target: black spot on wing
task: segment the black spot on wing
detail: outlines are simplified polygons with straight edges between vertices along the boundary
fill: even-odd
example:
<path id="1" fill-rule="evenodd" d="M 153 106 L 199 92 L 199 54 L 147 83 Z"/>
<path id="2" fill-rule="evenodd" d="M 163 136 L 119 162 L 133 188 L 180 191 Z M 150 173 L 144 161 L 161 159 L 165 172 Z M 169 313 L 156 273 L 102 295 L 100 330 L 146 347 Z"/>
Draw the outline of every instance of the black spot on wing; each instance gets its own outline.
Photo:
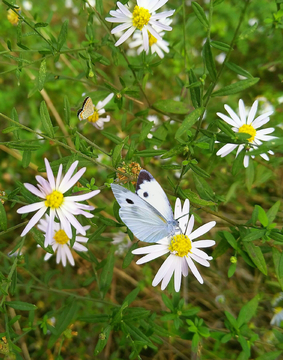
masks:
<path id="1" fill-rule="evenodd" d="M 140 185 L 145 182 L 147 181 L 148 182 L 152 181 L 154 179 L 152 175 L 149 172 L 145 170 L 141 170 L 138 177 L 136 188 L 136 192 L 140 189 Z"/>
<path id="2" fill-rule="evenodd" d="M 126 197 L 126 202 L 130 204 L 134 204 L 134 203 L 131 199 L 127 199 Z"/>
<path id="3" fill-rule="evenodd" d="M 143 195 L 144 197 L 148 197 L 148 193 L 146 192 L 144 192 Z"/>

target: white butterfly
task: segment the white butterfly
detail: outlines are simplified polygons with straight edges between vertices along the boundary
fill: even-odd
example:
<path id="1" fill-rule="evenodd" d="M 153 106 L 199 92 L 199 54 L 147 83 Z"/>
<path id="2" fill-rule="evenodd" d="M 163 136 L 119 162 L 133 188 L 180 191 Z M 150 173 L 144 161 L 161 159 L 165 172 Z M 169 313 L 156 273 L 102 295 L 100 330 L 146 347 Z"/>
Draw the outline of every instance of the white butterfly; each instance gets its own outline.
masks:
<path id="1" fill-rule="evenodd" d="M 120 206 L 119 214 L 122 220 L 139 240 L 151 243 L 155 243 L 165 237 L 174 235 L 179 226 L 178 221 L 174 219 L 172 209 L 168 199 L 165 193 L 159 184 L 149 172 L 145 170 L 141 170 L 137 179 L 136 194 L 125 188 L 116 184 L 110 184 L 115 197 Z"/>

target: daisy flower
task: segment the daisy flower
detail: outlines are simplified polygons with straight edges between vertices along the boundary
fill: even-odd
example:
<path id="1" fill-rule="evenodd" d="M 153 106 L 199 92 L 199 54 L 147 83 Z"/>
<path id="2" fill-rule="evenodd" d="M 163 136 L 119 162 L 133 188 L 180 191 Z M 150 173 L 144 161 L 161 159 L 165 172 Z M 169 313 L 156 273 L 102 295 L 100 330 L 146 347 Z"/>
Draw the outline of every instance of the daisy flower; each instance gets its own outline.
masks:
<path id="1" fill-rule="evenodd" d="M 276 325 L 276 326 L 280 327 L 281 323 L 283 320 L 283 308 L 281 307 L 276 307 L 272 310 L 274 311 L 274 315 L 271 320 L 270 324 L 272 325 Z"/>
<path id="2" fill-rule="evenodd" d="M 168 253 L 170 253 L 158 271 L 152 283 L 153 287 L 157 285 L 162 281 L 161 290 L 164 290 L 167 286 L 174 272 L 174 286 L 176 293 L 180 290 L 182 275 L 187 277 L 189 268 L 198 281 L 202 284 L 203 280 L 194 262 L 194 261 L 206 267 L 211 266 L 208 260 L 212 260 L 212 257 L 207 255 L 201 248 L 206 248 L 214 245 L 216 241 L 210 240 L 206 240 L 192 241 L 208 232 L 211 228 L 215 226 L 216 222 L 212 221 L 200 227 L 192 232 L 194 224 L 194 218 L 193 214 L 189 219 L 189 212 L 190 204 L 187 198 L 182 209 L 181 202 L 179 198 L 176 200 L 175 207 L 174 218 L 178 219 L 180 231 L 171 237 L 166 237 L 160 240 L 154 245 L 148 246 L 133 250 L 132 253 L 138 255 L 143 254 L 144 256 L 135 263 L 142 264 L 150 261 Z"/>
<path id="3" fill-rule="evenodd" d="M 102 115 L 107 111 L 103 108 L 111 101 L 112 97 L 113 99 L 114 93 L 110 93 L 103 101 L 99 101 L 96 106 L 92 102 L 91 98 L 87 97 L 84 101 L 82 108 L 78 111 L 78 116 L 79 120 L 85 120 L 85 119 L 98 129 L 103 130 L 105 122 L 109 122 L 110 120 L 110 116 L 108 115 L 105 117 L 99 117 Z"/>
<path id="4" fill-rule="evenodd" d="M 49 221 L 46 233 L 45 242 L 44 246 L 48 246 L 52 240 L 54 221 L 55 216 L 57 216 L 62 224 L 62 228 L 70 239 L 72 236 L 71 223 L 77 231 L 77 232 L 83 235 L 87 235 L 84 228 L 75 217 L 74 215 L 82 215 L 88 218 L 92 218 L 94 215 L 84 210 L 94 210 L 93 206 L 82 204 L 78 201 L 84 201 L 98 194 L 101 190 L 96 190 L 86 194 L 64 197 L 64 193 L 68 191 L 79 180 L 86 170 L 85 167 L 81 169 L 73 176 L 72 176 L 79 161 L 75 161 L 70 167 L 64 177 L 62 175 L 62 164 L 60 164 L 56 180 L 54 177 L 53 172 L 47 159 L 45 159 L 46 170 L 48 180 L 47 180 L 40 176 L 36 176 L 36 180 L 38 181 L 37 187 L 29 183 L 25 183 L 24 186 L 33 194 L 39 197 L 43 201 L 21 207 L 16 211 L 20 214 L 31 213 L 29 212 L 38 211 L 33 216 L 23 231 L 21 236 L 25 236 L 30 230 L 42 217 L 49 208 Z"/>
<path id="5" fill-rule="evenodd" d="M 271 119 L 269 117 L 274 111 L 269 111 L 255 118 L 256 113 L 258 108 L 258 99 L 254 102 L 248 114 L 247 115 L 244 103 L 241 98 L 239 101 L 239 117 L 228 105 L 224 105 L 224 107 L 230 116 L 229 118 L 227 115 L 221 113 L 217 113 L 218 116 L 227 123 L 232 126 L 232 130 L 236 133 L 245 133 L 251 135 L 251 136 L 248 140 L 251 146 L 246 148 L 244 144 L 233 144 L 229 143 L 224 146 L 215 154 L 219 156 L 224 157 L 238 147 L 236 158 L 244 148 L 247 153 L 244 158 L 244 167 L 247 168 L 249 164 L 249 157 L 255 158 L 252 154 L 252 150 L 257 148 L 261 145 L 263 141 L 268 141 L 276 138 L 276 137 L 268 135 L 274 131 L 274 128 L 269 128 L 257 130 Z M 268 162 L 269 158 L 267 154 L 264 153 L 259 155 Z M 268 151 L 269 154 L 275 154 L 271 151 Z"/>
<path id="6" fill-rule="evenodd" d="M 116 3 L 119 9 L 110 11 L 112 17 L 108 17 L 104 20 L 114 23 L 123 23 L 115 27 L 111 32 L 113 34 L 126 30 L 120 38 L 115 44 L 115 46 L 119 46 L 131 36 L 137 28 L 142 32 L 143 43 L 143 47 L 146 52 L 149 48 L 149 33 L 155 38 L 162 42 L 162 38 L 158 32 L 157 29 L 161 31 L 164 30 L 170 31 L 173 29 L 169 26 L 164 24 L 158 20 L 172 16 L 175 10 L 166 11 L 156 14 L 155 12 L 165 4 L 169 0 L 137 0 L 137 4 L 132 13 L 119 1 Z"/>
<path id="7" fill-rule="evenodd" d="M 164 54 L 163 52 L 169 53 L 169 43 L 162 38 L 161 40 L 156 38 L 151 34 L 148 31 L 149 43 L 149 44 L 152 54 L 157 53 L 157 54 L 160 58 L 164 58 Z M 143 37 L 141 32 L 140 31 L 136 31 L 133 36 L 133 40 L 130 44 L 129 42 L 129 47 L 132 48 L 138 47 L 137 52 L 138 56 L 144 49 L 143 44 Z M 169 26 L 171 24 L 172 20 L 167 18 L 165 19 L 161 19 L 160 22 L 161 23 Z M 152 27 L 158 32 L 161 37 L 163 37 L 165 33 L 162 28 L 155 28 L 155 26 Z M 149 49 L 146 52 L 148 55 Z"/>
<path id="8" fill-rule="evenodd" d="M 60 223 L 53 221 L 53 227 L 52 240 L 50 244 L 52 247 L 55 254 L 56 252 L 56 262 L 58 265 L 61 261 L 64 268 L 66 265 L 68 260 L 71 265 L 74 266 L 75 262 L 72 254 L 70 248 L 70 238 L 62 228 Z M 76 236 L 75 241 L 73 247 L 74 250 L 84 252 L 89 250 L 80 243 L 86 243 L 88 240 L 88 238 L 81 236 Z M 50 223 L 50 218 L 46 213 L 45 219 L 41 219 L 38 225 L 39 229 L 46 234 Z M 43 259 L 48 261 L 53 254 L 47 253 Z M 89 226 L 84 226 L 83 228 L 85 232 L 91 227 Z"/>

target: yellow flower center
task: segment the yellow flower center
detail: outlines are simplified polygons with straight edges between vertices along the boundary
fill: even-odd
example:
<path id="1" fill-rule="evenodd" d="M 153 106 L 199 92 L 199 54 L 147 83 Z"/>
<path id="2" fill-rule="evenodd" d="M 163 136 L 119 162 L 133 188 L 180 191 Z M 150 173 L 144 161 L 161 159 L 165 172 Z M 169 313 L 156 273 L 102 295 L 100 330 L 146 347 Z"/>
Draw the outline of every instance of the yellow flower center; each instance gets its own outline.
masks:
<path id="1" fill-rule="evenodd" d="M 10 23 L 15 26 L 18 25 L 19 20 L 19 16 L 11 9 L 9 9 L 7 14 L 7 18 Z M 20 9 L 15 9 L 15 11 L 19 13 L 21 12 Z"/>
<path id="2" fill-rule="evenodd" d="M 94 123 L 98 121 L 99 117 L 98 111 L 95 109 L 93 114 L 87 118 L 87 121 L 90 122 Z"/>
<path id="3" fill-rule="evenodd" d="M 274 313 L 277 314 L 281 312 L 283 310 L 282 307 L 275 307 L 274 309 Z"/>
<path id="4" fill-rule="evenodd" d="M 60 230 L 56 232 L 55 231 L 54 239 L 56 242 L 57 243 L 63 245 L 67 243 L 68 243 L 69 239 L 69 238 L 65 232 L 64 230 Z"/>
<path id="5" fill-rule="evenodd" d="M 251 137 L 247 140 L 250 142 L 252 142 L 254 139 L 256 135 L 256 131 L 252 125 L 247 125 L 245 124 L 240 127 L 238 132 L 241 133 L 245 133 L 251 135 Z"/>
<path id="6" fill-rule="evenodd" d="M 157 40 L 152 34 L 148 32 L 149 42 L 149 46 L 151 46 L 157 42 Z"/>
<path id="7" fill-rule="evenodd" d="M 55 190 L 51 194 L 46 196 L 45 206 L 57 209 L 58 208 L 61 206 L 64 200 L 64 198 L 63 194 Z"/>
<path id="8" fill-rule="evenodd" d="M 147 25 L 149 21 L 151 16 L 148 10 L 142 7 L 140 7 L 137 5 L 136 5 L 133 12 L 133 26 L 137 27 L 140 31 L 145 26 L 143 25 Z"/>
<path id="9" fill-rule="evenodd" d="M 182 257 L 186 256 L 190 251 L 192 247 L 191 241 L 188 237 L 188 236 L 182 234 L 178 234 L 173 237 L 171 241 L 171 245 L 169 247 L 170 252 L 177 256 Z"/>

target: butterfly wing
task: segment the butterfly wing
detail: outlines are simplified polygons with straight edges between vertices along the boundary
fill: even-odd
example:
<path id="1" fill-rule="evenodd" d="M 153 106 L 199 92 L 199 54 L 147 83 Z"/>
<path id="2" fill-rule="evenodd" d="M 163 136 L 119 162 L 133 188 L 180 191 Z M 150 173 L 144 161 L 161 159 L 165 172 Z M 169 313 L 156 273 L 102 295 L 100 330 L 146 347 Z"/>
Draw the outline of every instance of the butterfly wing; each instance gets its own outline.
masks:
<path id="1" fill-rule="evenodd" d="M 174 221 L 172 209 L 168 199 L 165 193 L 162 188 L 159 184 L 149 172 L 145 170 L 141 170 L 138 177 L 136 188 L 136 194 L 141 198 L 147 202 L 159 212 L 166 220 L 170 222 Z"/>
<path id="2" fill-rule="evenodd" d="M 90 97 L 86 97 L 83 103 L 82 108 L 78 111 L 77 115 L 79 119 L 80 120 L 84 120 L 88 118 L 89 116 L 93 115 L 94 111 L 94 106 L 92 101 Z"/>
<path id="3" fill-rule="evenodd" d="M 120 206 L 119 214 L 122 220 L 139 240 L 151 243 L 157 242 L 168 235 L 168 227 L 167 222 L 163 215 L 149 203 L 145 201 L 137 195 L 117 184 L 111 184 L 112 191 L 116 199 Z"/>

